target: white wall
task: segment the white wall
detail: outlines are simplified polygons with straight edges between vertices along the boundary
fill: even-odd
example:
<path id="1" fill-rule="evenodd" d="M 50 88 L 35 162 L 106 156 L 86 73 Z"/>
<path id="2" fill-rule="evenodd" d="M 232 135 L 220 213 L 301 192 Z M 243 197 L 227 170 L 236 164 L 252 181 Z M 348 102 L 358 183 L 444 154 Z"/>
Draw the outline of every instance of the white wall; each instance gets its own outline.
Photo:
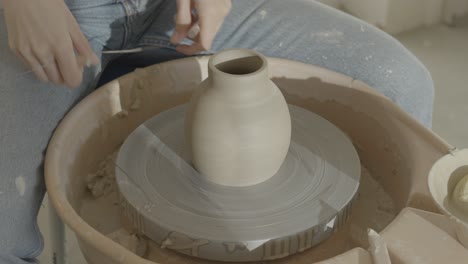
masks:
<path id="1" fill-rule="evenodd" d="M 343 6 L 344 9 L 351 14 L 364 20 L 371 24 L 375 25 L 379 27 L 383 27 L 386 23 L 387 13 L 388 5 L 390 0 L 342 0 Z"/>
<path id="2" fill-rule="evenodd" d="M 336 8 L 341 8 L 341 7 L 343 0 L 317 0 L 318 1 L 326 4 Z M 347 0 L 344 0 L 345 1 Z"/>
<path id="3" fill-rule="evenodd" d="M 345 11 L 346 11 L 372 24 L 377 26 L 390 33 L 395 34 L 400 32 L 410 30 L 425 25 L 431 25 L 441 22 L 444 14 L 444 5 L 446 1 L 457 2 L 458 4 L 451 3 L 451 6 L 455 6 L 459 10 L 461 5 L 466 4 L 468 10 L 468 0 L 341 0 Z M 461 4 L 458 2 L 464 2 Z"/>
<path id="4" fill-rule="evenodd" d="M 387 14 L 387 19 L 386 30 L 391 33 L 397 33 L 413 29 L 425 25 L 429 25 L 439 23 L 441 20 L 443 9 L 443 0 L 391 0 Z"/>
<path id="5" fill-rule="evenodd" d="M 443 17 L 444 21 L 448 23 L 452 23 L 454 18 L 462 16 L 468 14 L 468 0 L 447 0 L 445 1 Z"/>
<path id="6" fill-rule="evenodd" d="M 444 8 L 445 0 L 425 0 L 428 4 L 425 9 L 426 9 L 425 15 L 425 24 L 429 25 L 438 23 L 442 21 L 443 12 Z"/>

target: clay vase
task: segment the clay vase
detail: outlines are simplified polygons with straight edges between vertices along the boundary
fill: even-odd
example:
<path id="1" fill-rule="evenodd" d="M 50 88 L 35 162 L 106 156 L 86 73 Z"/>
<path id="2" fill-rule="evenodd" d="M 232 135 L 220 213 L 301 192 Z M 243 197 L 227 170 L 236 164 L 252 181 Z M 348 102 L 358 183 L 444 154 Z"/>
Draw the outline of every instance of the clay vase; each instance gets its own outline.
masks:
<path id="1" fill-rule="evenodd" d="M 208 76 L 194 92 L 189 107 L 185 122 L 186 143 L 194 166 L 202 177 L 217 184 L 229 186 L 246 186 L 258 184 L 272 177 L 279 169 L 285 159 L 289 148 L 291 137 L 291 122 L 289 110 L 284 97 L 279 89 L 269 78 L 267 61 L 264 56 L 255 51 L 242 49 L 233 49 L 223 51 L 212 56 L 208 64 Z"/>

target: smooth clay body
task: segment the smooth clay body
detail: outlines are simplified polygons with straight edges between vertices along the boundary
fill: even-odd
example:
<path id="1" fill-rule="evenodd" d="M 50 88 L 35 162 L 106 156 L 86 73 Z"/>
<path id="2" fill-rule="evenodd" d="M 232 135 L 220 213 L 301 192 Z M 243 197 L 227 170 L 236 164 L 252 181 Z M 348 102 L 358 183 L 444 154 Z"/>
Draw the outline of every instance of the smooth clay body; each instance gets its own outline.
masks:
<path id="1" fill-rule="evenodd" d="M 289 110 L 283 95 L 277 86 L 269 79 L 267 61 L 261 54 L 251 50 L 235 49 L 223 51 L 213 56 L 208 63 L 208 70 L 209 76 L 194 92 L 186 118 L 186 140 L 193 164 L 203 177 L 212 182 L 227 186 L 246 186 L 258 184 L 270 178 L 278 171 L 286 156 L 289 148 L 291 137 L 291 120 Z"/>

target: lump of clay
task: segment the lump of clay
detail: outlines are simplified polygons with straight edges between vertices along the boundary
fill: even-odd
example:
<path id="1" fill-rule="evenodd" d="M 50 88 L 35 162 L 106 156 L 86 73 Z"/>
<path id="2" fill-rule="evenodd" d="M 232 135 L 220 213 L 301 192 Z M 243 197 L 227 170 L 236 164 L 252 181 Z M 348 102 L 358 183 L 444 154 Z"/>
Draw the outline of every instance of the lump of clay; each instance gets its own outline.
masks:
<path id="1" fill-rule="evenodd" d="M 460 210 L 466 213 L 468 213 L 468 174 L 467 174 L 458 182 L 454 189 L 452 196 L 452 202 L 455 207 Z"/>
<path id="2" fill-rule="evenodd" d="M 89 192 L 90 191 L 94 198 L 98 198 L 102 196 L 106 196 L 107 195 L 115 190 L 115 182 L 114 161 L 116 157 L 116 152 L 106 158 L 104 161 L 99 164 L 99 168 L 96 172 L 89 174 L 86 181 Z"/>
<path id="3" fill-rule="evenodd" d="M 147 250 L 147 243 L 145 239 L 139 235 L 135 234 L 132 234 L 128 232 L 124 229 L 119 229 L 114 232 L 108 235 L 107 236 L 111 239 L 127 249 L 132 252 L 141 257 L 145 255 Z"/>

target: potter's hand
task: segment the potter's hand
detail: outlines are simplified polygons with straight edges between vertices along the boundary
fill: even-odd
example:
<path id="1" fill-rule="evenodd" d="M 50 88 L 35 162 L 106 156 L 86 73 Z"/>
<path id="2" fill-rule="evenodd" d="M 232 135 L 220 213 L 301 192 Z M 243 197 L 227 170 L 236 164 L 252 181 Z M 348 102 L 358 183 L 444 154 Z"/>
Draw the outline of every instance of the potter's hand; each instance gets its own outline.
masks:
<path id="1" fill-rule="evenodd" d="M 84 64 L 98 64 L 99 60 L 91 48 L 70 11 L 63 0 L 43 0 L 39 1 L 21 0 L 4 0 L 4 11 L 8 34 L 9 45 L 13 52 L 29 66 L 40 80 L 45 81 L 50 81 L 58 85 L 66 85 L 70 87 L 76 87 L 81 83 Z"/>
<path id="2" fill-rule="evenodd" d="M 170 41 L 175 44 L 179 44 L 183 39 L 189 37 L 195 42 L 191 45 L 179 45 L 177 48 L 178 51 L 187 55 L 192 55 L 202 51 L 209 50 L 217 33 L 222 25 L 231 8 L 231 0 L 177 0 L 177 13 L 175 17 L 175 31 Z M 196 32 L 197 36 L 192 36 L 193 31 L 198 25 L 200 33 Z"/>

